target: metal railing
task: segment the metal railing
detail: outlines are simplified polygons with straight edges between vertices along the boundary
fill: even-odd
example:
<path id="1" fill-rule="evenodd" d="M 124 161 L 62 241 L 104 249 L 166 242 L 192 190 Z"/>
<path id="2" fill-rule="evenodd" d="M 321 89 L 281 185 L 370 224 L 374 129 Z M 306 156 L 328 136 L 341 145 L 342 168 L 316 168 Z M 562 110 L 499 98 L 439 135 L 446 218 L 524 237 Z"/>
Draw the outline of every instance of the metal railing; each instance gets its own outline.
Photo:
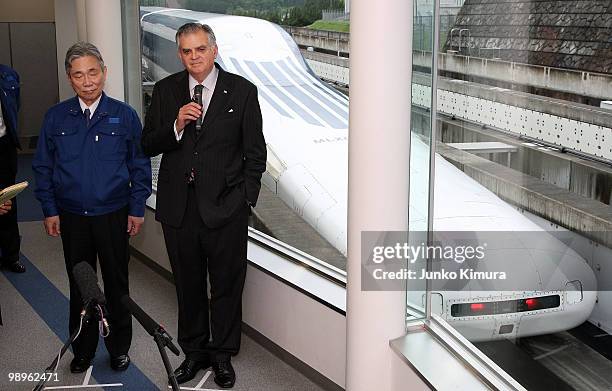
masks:
<path id="1" fill-rule="evenodd" d="M 342 9 L 343 10 L 335 9 L 329 9 L 327 10 L 322 10 L 322 20 L 337 20 L 348 21 L 349 19 L 349 13 L 347 13 Z"/>

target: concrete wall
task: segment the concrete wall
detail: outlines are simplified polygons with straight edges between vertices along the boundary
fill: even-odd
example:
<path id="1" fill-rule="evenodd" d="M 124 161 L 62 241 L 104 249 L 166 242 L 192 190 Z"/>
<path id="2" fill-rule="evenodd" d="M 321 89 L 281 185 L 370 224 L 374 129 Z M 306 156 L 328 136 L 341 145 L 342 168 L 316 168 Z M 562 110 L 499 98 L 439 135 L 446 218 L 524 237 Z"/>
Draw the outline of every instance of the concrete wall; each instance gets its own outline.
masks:
<path id="1" fill-rule="evenodd" d="M 340 387 L 345 388 L 346 348 L 346 317 L 335 311 L 249 264 L 243 295 L 243 321 L 295 357 Z"/>
<path id="2" fill-rule="evenodd" d="M 337 32 L 330 31 L 314 30 L 306 28 L 296 27 L 290 27 L 286 26 L 285 29 L 293 38 L 298 45 L 307 47 L 310 46 L 318 48 L 322 48 L 333 51 L 345 53 L 349 53 L 349 33 Z"/>
<path id="3" fill-rule="evenodd" d="M 439 53 L 439 70 L 510 83 L 600 99 L 608 100 L 612 99 L 612 75 L 593 72 L 586 72 L 506 61 L 475 57 L 464 56 L 447 53 Z M 347 33 L 313 30 L 306 28 L 284 27 L 292 36 L 298 45 L 302 46 L 320 48 L 330 51 L 337 51 L 349 53 L 348 41 L 351 34 Z M 415 50 L 413 58 L 414 66 L 429 68 L 431 64 L 431 52 Z"/>
<path id="4" fill-rule="evenodd" d="M 54 11 L 54 0 L 0 0 L 0 22 L 55 22 Z"/>
<path id="5" fill-rule="evenodd" d="M 439 66 L 441 70 L 486 78 L 523 85 L 603 99 L 609 99 L 612 95 L 612 75 L 603 74 L 592 72 L 585 72 L 505 61 L 463 56 L 441 53 L 439 57 Z M 431 63 L 431 54 L 427 52 L 421 52 L 415 56 L 415 64 L 426 66 Z"/>

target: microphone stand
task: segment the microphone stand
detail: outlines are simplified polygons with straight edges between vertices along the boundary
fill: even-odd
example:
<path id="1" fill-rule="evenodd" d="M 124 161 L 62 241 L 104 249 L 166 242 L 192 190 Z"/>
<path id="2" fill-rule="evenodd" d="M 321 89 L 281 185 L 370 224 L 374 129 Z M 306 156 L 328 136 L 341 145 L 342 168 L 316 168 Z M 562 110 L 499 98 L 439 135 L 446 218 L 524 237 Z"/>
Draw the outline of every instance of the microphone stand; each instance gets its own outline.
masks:
<path id="1" fill-rule="evenodd" d="M 172 368 L 165 348 L 168 347 L 172 350 L 171 345 L 176 349 L 172 343 L 171 338 L 167 335 L 163 329 L 157 329 L 154 333 L 153 337 L 157 345 L 161 355 L 164 366 L 168 375 L 168 378 L 173 391 L 179 391 L 179 386 L 178 384 Z"/>
<path id="2" fill-rule="evenodd" d="M 76 339 L 81 330 L 77 328 L 70 336 L 61 349 L 60 354 L 56 356 L 50 365 L 45 369 L 44 374 L 45 374 L 41 379 L 33 391 L 41 391 L 48 380 L 46 375 L 51 374 L 55 372 L 54 368 L 56 367 L 59 361 L 67 350 L 68 348 Z M 82 320 L 82 324 L 81 329 L 90 320 L 91 316 L 90 312 L 92 303 L 90 300 L 84 307 L 81 313 Z"/>
<path id="3" fill-rule="evenodd" d="M 162 326 L 158 324 L 145 313 L 128 295 L 124 295 L 121 300 L 122 304 L 127 308 L 143 327 L 154 339 L 157 345 L 168 376 L 169 382 L 173 391 L 179 391 L 179 386 L 170 363 L 165 348 L 169 348 L 175 355 L 179 356 L 181 351 L 173 344 L 171 336 L 166 332 Z"/>

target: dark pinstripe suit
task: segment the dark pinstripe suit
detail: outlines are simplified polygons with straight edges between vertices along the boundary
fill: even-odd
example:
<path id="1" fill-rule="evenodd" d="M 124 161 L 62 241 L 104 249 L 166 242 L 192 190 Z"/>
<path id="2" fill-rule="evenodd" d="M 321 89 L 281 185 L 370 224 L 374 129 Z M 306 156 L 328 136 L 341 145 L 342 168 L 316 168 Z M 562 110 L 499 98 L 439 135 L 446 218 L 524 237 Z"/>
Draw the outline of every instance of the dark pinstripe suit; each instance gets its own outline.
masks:
<path id="1" fill-rule="evenodd" d="M 190 101 L 187 71 L 176 73 L 156 83 L 142 134 L 142 145 L 146 155 L 153 156 L 163 153 L 158 179 L 156 217 L 162 224 L 176 285 L 179 305 L 179 342 L 186 355 L 196 361 L 208 356 L 214 360 L 224 359 L 238 352 L 240 341 L 241 297 L 246 269 L 246 252 L 248 204 L 254 205 L 258 198 L 261 176 L 266 166 L 266 148 L 262 130 L 262 119 L 255 86 L 244 78 L 224 71 L 216 64 L 219 71 L 216 86 L 203 122 L 202 131 L 197 136 L 193 122 L 186 127 L 181 141 L 176 140 L 173 127 L 179 108 Z M 188 187 L 186 179 L 192 168 L 195 172 L 195 184 Z M 206 291 L 207 271 L 210 279 L 211 297 L 209 302 Z M 208 323 L 209 309 L 210 313 L 210 330 Z"/>

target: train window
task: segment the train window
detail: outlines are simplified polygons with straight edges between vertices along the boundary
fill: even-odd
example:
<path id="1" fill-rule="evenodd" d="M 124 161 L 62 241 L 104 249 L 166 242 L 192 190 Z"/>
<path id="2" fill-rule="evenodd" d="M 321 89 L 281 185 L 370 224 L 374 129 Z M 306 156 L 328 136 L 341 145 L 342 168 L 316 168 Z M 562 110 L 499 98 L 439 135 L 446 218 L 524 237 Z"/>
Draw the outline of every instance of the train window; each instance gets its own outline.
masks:
<path id="1" fill-rule="evenodd" d="M 474 316 L 495 315 L 517 313 L 555 308 L 560 306 L 560 295 L 551 295 L 547 296 L 531 297 L 522 299 L 501 301 L 479 302 L 451 304 L 451 316 L 456 317 Z"/>
<path id="2" fill-rule="evenodd" d="M 346 270 L 346 252 L 348 172 L 348 97 L 338 87 L 312 71 L 295 41 L 291 40 L 282 28 L 270 22 L 235 16 L 218 17 L 220 12 L 232 13 L 237 11 L 228 6 L 219 6 L 224 9 L 207 9 L 205 2 L 188 2 L 198 10 L 165 8 L 165 2 L 141 0 L 142 55 L 143 103 L 150 103 L 153 83 L 184 69 L 177 56 L 175 37 L 176 29 L 185 22 L 195 20 L 207 23 L 215 30 L 219 51 L 216 61 L 225 70 L 243 77 L 257 86 L 263 121 L 263 129 L 268 151 L 268 162 L 257 204 L 250 220 L 251 227 L 271 237 L 290 252 L 296 249 L 315 258 L 323 266 Z M 155 158 L 153 167 L 155 179 L 159 159 Z"/>

